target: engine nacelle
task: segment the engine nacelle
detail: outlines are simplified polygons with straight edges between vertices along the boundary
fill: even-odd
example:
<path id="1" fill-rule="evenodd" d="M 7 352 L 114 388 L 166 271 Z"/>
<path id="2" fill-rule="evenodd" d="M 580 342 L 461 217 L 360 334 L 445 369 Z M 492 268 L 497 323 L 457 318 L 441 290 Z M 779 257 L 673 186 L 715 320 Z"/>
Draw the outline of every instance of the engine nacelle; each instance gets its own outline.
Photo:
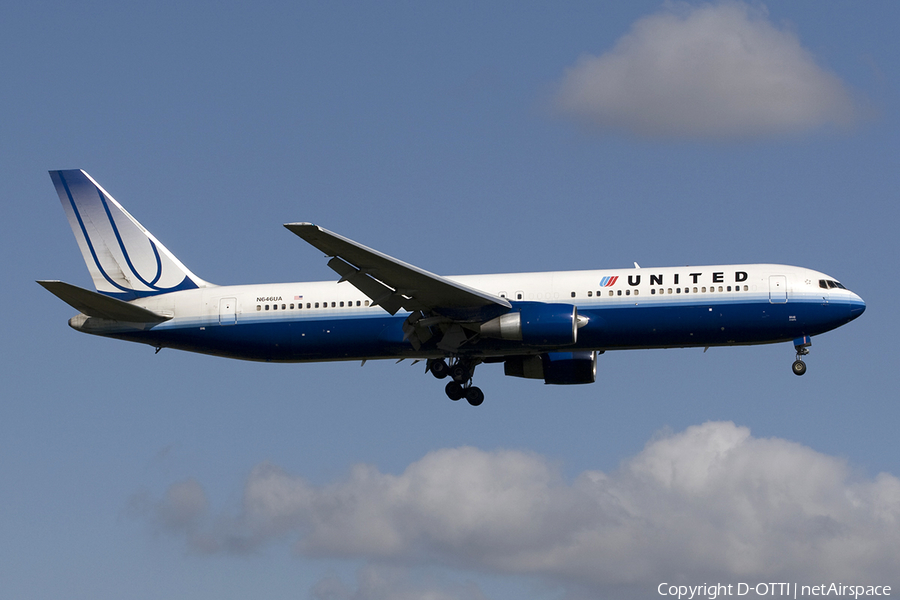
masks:
<path id="1" fill-rule="evenodd" d="M 576 343 L 578 329 L 587 319 L 578 317 L 575 305 L 530 302 L 521 304 L 517 311 L 504 314 L 482 324 L 480 330 L 481 335 L 485 337 L 519 341 L 532 345 L 543 346 L 564 346 Z"/>
<path id="2" fill-rule="evenodd" d="M 510 376 L 537 379 L 544 379 L 545 383 L 561 385 L 594 383 L 596 379 L 596 361 L 597 353 L 590 351 L 579 351 L 577 352 L 555 352 L 532 356 L 517 356 L 507 358 L 504 362 L 504 374 Z"/>

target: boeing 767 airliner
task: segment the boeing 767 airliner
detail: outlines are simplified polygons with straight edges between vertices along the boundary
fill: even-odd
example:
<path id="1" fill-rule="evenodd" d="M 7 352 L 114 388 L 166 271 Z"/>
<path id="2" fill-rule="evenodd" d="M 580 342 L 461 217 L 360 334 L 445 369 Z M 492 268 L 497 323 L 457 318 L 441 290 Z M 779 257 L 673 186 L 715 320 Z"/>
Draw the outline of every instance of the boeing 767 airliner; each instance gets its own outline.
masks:
<path id="1" fill-rule="evenodd" d="M 438 276 L 309 223 L 288 223 L 286 228 L 331 258 L 326 264 L 340 276 L 339 281 L 217 286 L 198 278 L 82 169 L 49 172 L 95 285 L 96 292 L 59 281 L 37 282 L 81 313 L 68 320 L 71 327 L 83 332 L 147 344 L 157 349 L 172 348 L 232 358 L 276 362 L 298 362 L 408 358 L 426 361 L 426 369 L 439 379 L 450 377 L 445 389 L 447 397 L 480 406 L 485 396 L 471 381 L 480 363 L 503 363 L 506 375 L 544 380 L 547 384 L 579 384 L 595 382 L 597 356 L 607 350 L 748 345 L 791 341 L 797 350 L 792 372 L 803 376 L 812 336 L 830 331 L 860 316 L 866 308 L 863 300 L 832 277 L 803 267 L 763 264 L 591 270 L 460 276 Z"/>

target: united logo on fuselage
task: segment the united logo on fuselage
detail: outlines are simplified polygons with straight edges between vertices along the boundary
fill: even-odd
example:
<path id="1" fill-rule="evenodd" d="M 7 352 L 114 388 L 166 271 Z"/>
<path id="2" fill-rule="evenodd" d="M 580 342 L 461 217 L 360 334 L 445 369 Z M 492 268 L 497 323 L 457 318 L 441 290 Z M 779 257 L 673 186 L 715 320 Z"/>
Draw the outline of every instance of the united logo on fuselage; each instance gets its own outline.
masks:
<path id="1" fill-rule="evenodd" d="M 680 284 L 680 280 L 683 273 L 671 273 L 667 276 L 663 274 L 649 274 L 650 285 L 664 285 L 664 279 L 671 277 L 672 282 L 666 282 L 677 285 Z M 618 276 L 604 276 L 600 282 L 600 287 L 610 287 L 614 286 L 619 278 Z M 725 283 L 725 272 L 721 271 L 716 271 L 711 274 L 711 283 L 715 284 L 720 283 Z M 737 283 L 747 281 L 749 276 L 746 271 L 735 271 L 733 279 L 733 282 Z M 639 273 L 635 275 L 628 275 L 627 280 L 629 286 L 637 286 L 641 284 L 642 277 Z M 704 273 L 700 272 L 695 272 L 687 274 L 691 283 L 696 285 Z"/>
<path id="2" fill-rule="evenodd" d="M 606 276 L 601 279 L 600 286 L 603 287 L 609 287 L 614 285 L 618 279 L 618 276 Z"/>

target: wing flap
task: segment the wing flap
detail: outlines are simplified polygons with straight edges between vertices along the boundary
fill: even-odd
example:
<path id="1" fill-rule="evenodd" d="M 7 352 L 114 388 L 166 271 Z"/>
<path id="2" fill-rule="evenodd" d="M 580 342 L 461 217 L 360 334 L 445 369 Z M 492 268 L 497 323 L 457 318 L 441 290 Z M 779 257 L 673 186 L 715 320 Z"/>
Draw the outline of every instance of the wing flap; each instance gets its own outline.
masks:
<path id="1" fill-rule="evenodd" d="M 136 323 L 159 323 L 170 319 L 171 317 L 159 314 L 141 307 L 89 290 L 60 281 L 37 281 L 37 283 L 80 312 L 90 317 L 95 317 L 123 322 Z"/>
<path id="2" fill-rule="evenodd" d="M 427 310 L 457 318 L 481 318 L 484 312 L 496 313 L 505 312 L 511 308 L 511 304 L 504 298 L 457 283 L 394 258 L 310 223 L 288 223 L 285 227 L 332 258 L 327 265 L 341 275 L 341 280 L 349 282 L 390 313 L 394 314 L 401 308 L 411 311 Z"/>
<path id="3" fill-rule="evenodd" d="M 377 280 L 338 257 L 334 257 L 326 264 L 341 276 L 340 282 L 346 281 L 361 291 L 372 300 L 372 305 L 379 305 L 392 315 L 396 314 L 402 307 L 410 311 L 414 310 L 415 301 L 399 294 L 393 289 Z"/>

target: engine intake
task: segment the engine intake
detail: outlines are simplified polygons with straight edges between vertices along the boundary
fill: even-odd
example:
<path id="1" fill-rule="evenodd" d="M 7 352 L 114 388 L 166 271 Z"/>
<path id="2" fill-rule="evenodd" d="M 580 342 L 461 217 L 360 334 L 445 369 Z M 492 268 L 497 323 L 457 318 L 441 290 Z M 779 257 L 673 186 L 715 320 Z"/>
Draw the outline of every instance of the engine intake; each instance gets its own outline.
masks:
<path id="1" fill-rule="evenodd" d="M 586 318 L 578 316 L 576 306 L 568 304 L 552 304 L 535 302 L 521 304 L 517 311 L 504 314 L 482 324 L 480 328 L 481 335 L 485 337 L 519 341 L 532 345 L 545 346 L 563 346 L 575 344 L 577 340 L 577 329 L 586 323 Z"/>

